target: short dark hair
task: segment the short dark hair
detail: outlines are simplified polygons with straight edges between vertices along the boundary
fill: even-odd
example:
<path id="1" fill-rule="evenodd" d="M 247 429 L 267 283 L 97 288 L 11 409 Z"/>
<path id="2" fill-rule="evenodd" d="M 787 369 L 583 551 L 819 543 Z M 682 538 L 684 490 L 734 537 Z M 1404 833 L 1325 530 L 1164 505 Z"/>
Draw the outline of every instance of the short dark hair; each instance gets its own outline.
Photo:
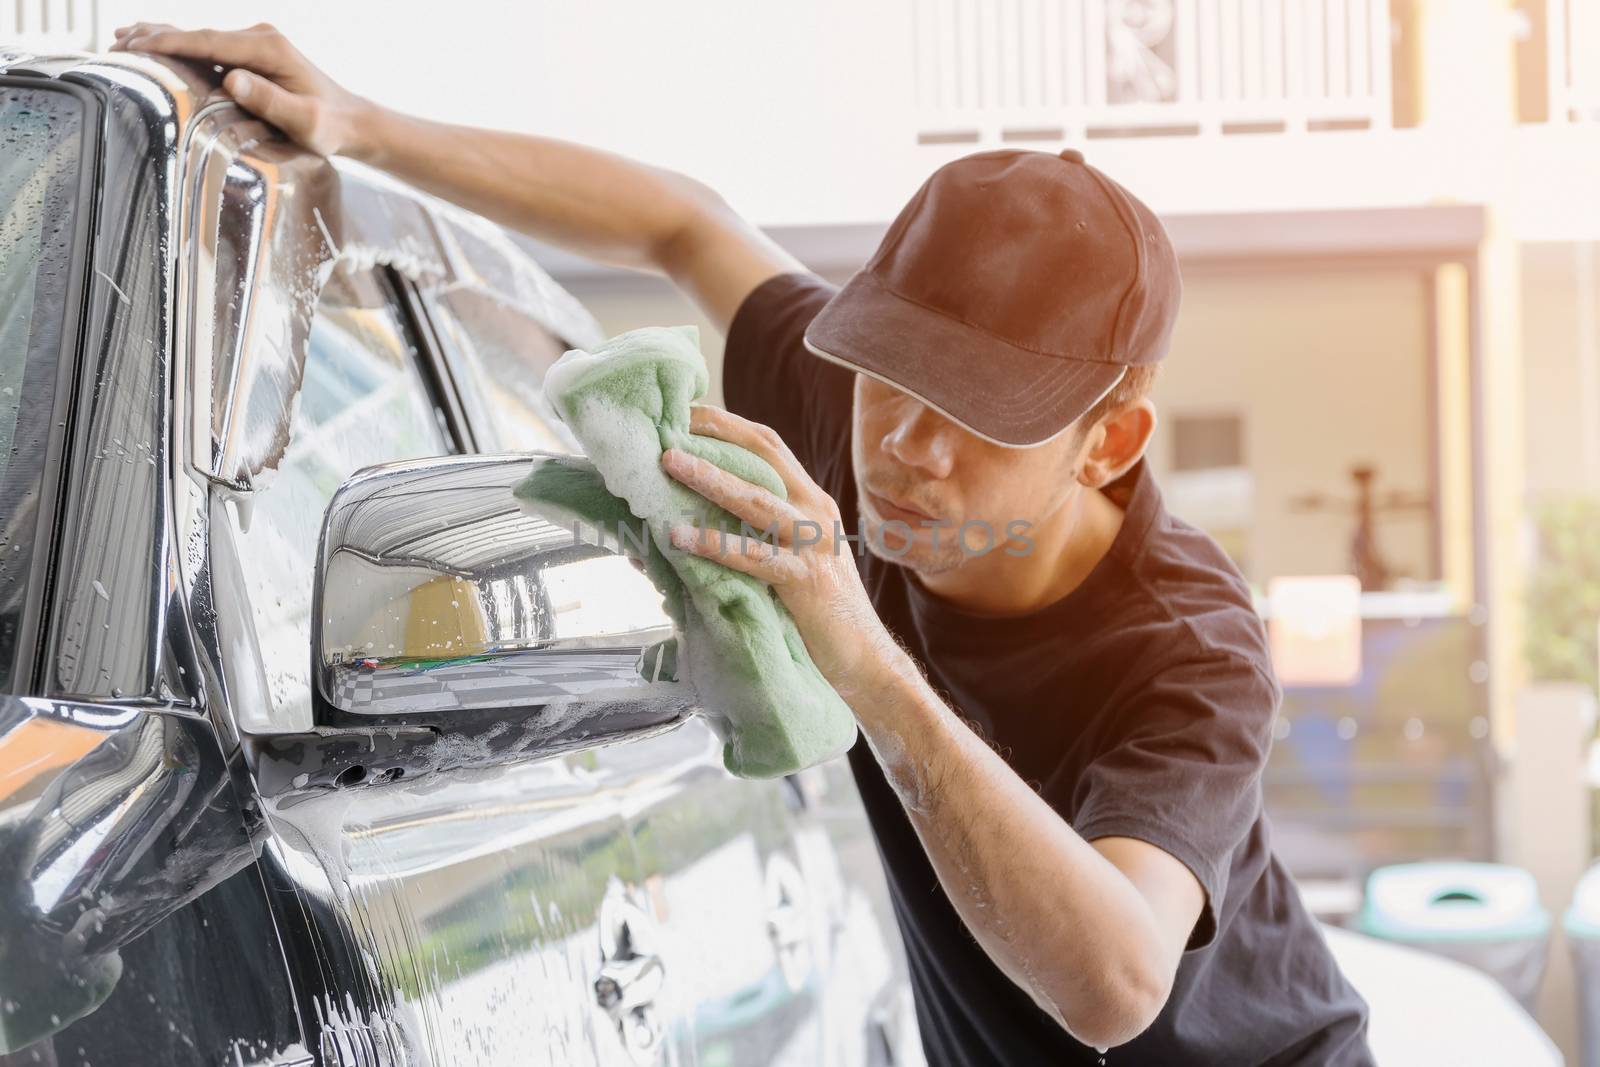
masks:
<path id="1" fill-rule="evenodd" d="M 1156 380 L 1159 364 L 1128 365 L 1127 371 L 1119 382 L 1087 412 L 1078 421 L 1081 433 L 1086 433 L 1112 412 L 1127 404 L 1139 399 L 1150 392 Z"/>

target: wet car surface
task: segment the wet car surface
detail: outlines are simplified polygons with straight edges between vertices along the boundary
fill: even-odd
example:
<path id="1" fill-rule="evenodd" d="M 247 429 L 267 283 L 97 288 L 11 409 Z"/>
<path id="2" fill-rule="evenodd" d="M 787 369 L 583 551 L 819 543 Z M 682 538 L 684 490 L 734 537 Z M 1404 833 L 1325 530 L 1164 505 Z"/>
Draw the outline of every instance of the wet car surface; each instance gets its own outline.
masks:
<path id="1" fill-rule="evenodd" d="M 625 560 L 565 540 L 509 506 L 507 487 L 532 451 L 575 447 L 541 407 L 540 376 L 565 348 L 599 340 L 596 322 L 495 227 L 368 170 L 296 151 L 217 92 L 214 74 L 138 57 L 33 57 L 0 49 L 0 192 L 11 198 L 0 246 L 0 652 L 0 1063 L 854 1064 L 915 1062 L 904 965 L 870 834 L 844 761 L 771 782 L 733 780 L 689 693 L 644 685 L 631 667 L 666 622 L 646 583 Z"/>

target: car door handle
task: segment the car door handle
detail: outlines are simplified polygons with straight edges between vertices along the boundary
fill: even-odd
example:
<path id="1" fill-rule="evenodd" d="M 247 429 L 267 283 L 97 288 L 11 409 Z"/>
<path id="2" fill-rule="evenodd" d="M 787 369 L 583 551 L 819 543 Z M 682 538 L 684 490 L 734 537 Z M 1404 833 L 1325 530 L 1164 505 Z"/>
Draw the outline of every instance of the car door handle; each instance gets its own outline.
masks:
<path id="1" fill-rule="evenodd" d="M 594 984 L 597 1003 L 615 1019 L 637 1010 L 650 1007 L 659 995 L 665 978 L 664 964 L 657 954 L 605 960 Z"/>
<path id="2" fill-rule="evenodd" d="M 644 910 L 631 903 L 622 884 L 613 881 L 601 903 L 599 919 L 601 961 L 593 986 L 596 1003 L 610 1018 L 621 1041 L 633 1062 L 641 1067 L 654 1063 L 661 1052 L 665 1030 L 656 1002 L 667 976 L 664 961 L 655 948 L 661 942 L 655 922 Z"/>
<path id="3" fill-rule="evenodd" d="M 770 909 L 767 915 L 767 928 L 775 948 L 781 953 L 794 953 L 807 946 L 808 930 L 807 917 L 802 908 L 791 902 L 784 902 Z"/>
<path id="4" fill-rule="evenodd" d="M 789 989 L 797 991 L 805 985 L 812 969 L 812 938 L 810 914 L 806 904 L 806 886 L 800 869 L 784 855 L 776 854 L 769 858 L 766 871 L 767 932 L 775 953 L 778 966 Z"/>

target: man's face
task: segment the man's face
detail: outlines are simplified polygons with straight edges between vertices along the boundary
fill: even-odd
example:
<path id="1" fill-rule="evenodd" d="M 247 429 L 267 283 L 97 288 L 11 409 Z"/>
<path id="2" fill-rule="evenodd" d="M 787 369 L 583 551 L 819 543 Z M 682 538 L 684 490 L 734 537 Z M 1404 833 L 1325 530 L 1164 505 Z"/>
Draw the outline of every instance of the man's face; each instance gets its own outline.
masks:
<path id="1" fill-rule="evenodd" d="M 872 552 L 926 576 L 950 571 L 983 554 L 1022 555 L 1026 537 L 1082 489 L 1076 474 L 1086 443 L 1075 426 L 1040 445 L 1014 449 L 983 440 L 899 389 L 857 373 L 854 393 L 852 453 L 863 533 Z"/>

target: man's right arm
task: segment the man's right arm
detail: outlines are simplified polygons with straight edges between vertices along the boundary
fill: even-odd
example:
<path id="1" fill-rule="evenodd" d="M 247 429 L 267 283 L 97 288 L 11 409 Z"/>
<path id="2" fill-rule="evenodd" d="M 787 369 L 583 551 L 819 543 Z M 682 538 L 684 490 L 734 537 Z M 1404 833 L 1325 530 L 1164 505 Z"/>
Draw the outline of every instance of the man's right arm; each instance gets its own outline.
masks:
<path id="1" fill-rule="evenodd" d="M 180 56 L 231 67 L 223 84 L 240 106 L 280 128 L 293 142 L 324 155 L 341 154 L 377 166 L 412 184 L 512 228 L 596 260 L 665 274 L 725 333 L 744 297 L 775 274 L 804 269 L 795 259 L 732 210 L 713 190 L 690 178 L 596 149 L 556 139 L 434 122 L 399 114 L 345 90 L 302 56 L 281 34 L 266 24 L 239 31 L 185 30 L 142 23 L 119 29 L 113 49 Z"/>

